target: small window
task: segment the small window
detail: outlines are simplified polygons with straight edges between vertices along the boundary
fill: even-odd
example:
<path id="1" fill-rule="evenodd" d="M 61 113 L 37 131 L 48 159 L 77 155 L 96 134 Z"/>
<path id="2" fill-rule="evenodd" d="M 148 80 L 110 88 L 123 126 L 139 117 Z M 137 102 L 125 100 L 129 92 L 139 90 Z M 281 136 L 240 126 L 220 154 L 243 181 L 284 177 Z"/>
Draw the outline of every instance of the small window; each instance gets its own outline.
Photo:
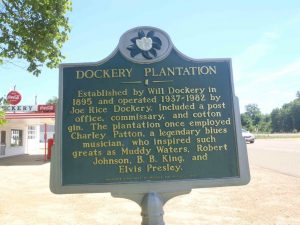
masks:
<path id="1" fill-rule="evenodd" d="M 36 127 L 34 126 L 28 126 L 28 139 L 35 139 L 36 137 Z"/>
<path id="2" fill-rule="evenodd" d="M 6 145 L 6 131 L 1 131 L 0 142 L 1 145 Z"/>
<path id="3" fill-rule="evenodd" d="M 19 146 L 23 146 L 23 132 L 22 130 L 12 129 L 11 132 L 11 146 L 14 147 Z"/>

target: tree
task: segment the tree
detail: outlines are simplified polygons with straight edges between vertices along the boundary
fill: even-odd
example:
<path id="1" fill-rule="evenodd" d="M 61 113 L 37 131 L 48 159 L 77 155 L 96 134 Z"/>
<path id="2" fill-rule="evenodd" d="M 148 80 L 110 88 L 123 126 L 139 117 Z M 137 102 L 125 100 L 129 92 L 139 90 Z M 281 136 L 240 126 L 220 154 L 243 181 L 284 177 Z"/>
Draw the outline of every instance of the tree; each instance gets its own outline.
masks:
<path id="1" fill-rule="evenodd" d="M 285 104 L 280 108 L 275 109 L 271 112 L 272 128 L 273 132 L 291 132 L 300 131 L 300 98 L 296 98 L 296 99 L 290 102 Z"/>
<path id="2" fill-rule="evenodd" d="M 281 112 L 279 108 L 275 108 L 277 109 L 273 109 L 270 115 L 271 116 L 271 120 L 272 132 L 281 132 L 282 119 Z"/>
<path id="3" fill-rule="evenodd" d="M 246 113 L 251 119 L 253 123 L 253 125 L 257 125 L 260 121 L 261 119 L 261 115 L 262 115 L 260 110 L 257 104 L 249 104 L 245 106 L 246 112 Z"/>
<path id="4" fill-rule="evenodd" d="M 71 2 L 67 0 L 2 0 L 0 2 L 0 63 L 2 63 L 6 60 L 20 59 L 25 60 L 29 63 L 27 70 L 37 76 L 41 73 L 41 68 L 45 65 L 49 68 L 56 68 L 58 65 L 64 57 L 61 53 L 60 50 L 63 44 L 67 40 L 70 29 L 68 22 L 68 18 L 64 15 L 71 10 Z"/>
<path id="5" fill-rule="evenodd" d="M 241 121 L 242 127 L 243 127 L 250 131 L 255 132 L 264 132 L 262 133 L 268 132 L 266 133 L 271 132 L 271 118 L 269 114 L 262 114 L 257 104 L 249 104 L 245 106 L 246 112 L 241 114 Z"/>
<path id="6" fill-rule="evenodd" d="M 5 113 L 6 112 L 2 111 L 2 109 L 0 109 L 0 126 L 4 124 L 6 122 L 5 117 Z"/>
<path id="7" fill-rule="evenodd" d="M 0 108 L 0 125 L 2 125 L 6 123 L 5 116 L 5 111 L 2 110 L 2 108 Z M 4 97 L 0 97 L 0 106 L 6 105 L 7 103 L 6 98 Z"/>
<path id="8" fill-rule="evenodd" d="M 259 132 L 266 133 L 270 133 L 272 131 L 271 122 L 271 116 L 268 114 L 262 114 L 260 120 L 260 121 L 257 125 L 257 129 Z"/>
<path id="9" fill-rule="evenodd" d="M 291 102 L 290 112 L 293 124 L 293 131 L 292 129 L 293 133 L 295 131 L 300 131 L 300 98 L 295 99 L 293 102 Z"/>
<path id="10" fill-rule="evenodd" d="M 246 129 L 249 129 L 247 130 L 258 132 L 258 125 L 260 122 L 262 118 L 262 115 L 260 109 L 259 109 L 257 104 L 249 104 L 245 106 L 246 111 L 245 113 L 241 115 L 243 119 L 242 120 L 242 126 L 243 124 L 243 120 L 248 122 L 247 123 Z"/>
<path id="11" fill-rule="evenodd" d="M 251 131 L 254 130 L 252 121 L 249 115 L 245 113 L 242 113 L 241 116 L 241 123 L 242 127 L 244 127 L 246 129 Z"/>
<path id="12" fill-rule="evenodd" d="M 59 99 L 55 96 L 54 96 L 45 103 L 47 104 L 57 104 L 58 100 Z"/>

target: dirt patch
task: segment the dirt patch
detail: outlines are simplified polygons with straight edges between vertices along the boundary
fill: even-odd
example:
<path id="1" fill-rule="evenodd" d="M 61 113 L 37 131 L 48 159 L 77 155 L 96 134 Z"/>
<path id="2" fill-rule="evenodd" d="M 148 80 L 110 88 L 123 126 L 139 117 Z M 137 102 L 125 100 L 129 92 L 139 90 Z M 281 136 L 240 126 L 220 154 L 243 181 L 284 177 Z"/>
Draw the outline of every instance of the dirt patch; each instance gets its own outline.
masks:
<path id="1" fill-rule="evenodd" d="M 3 165 L 4 159 L 0 159 L 0 220 L 2 225 L 89 225 L 93 224 L 108 225 L 137 225 L 141 223 L 140 208 L 136 203 L 125 199 L 112 198 L 109 193 L 99 194 L 53 195 L 49 189 L 49 177 L 50 163 L 25 164 L 19 163 L 12 165 Z M 251 166 L 251 172 L 252 180 L 248 186 L 196 189 L 189 194 L 180 196 L 168 201 L 164 208 L 165 213 L 164 218 L 166 225 L 212 225 L 300 225 L 300 178 L 284 175 L 255 166 Z M 40 159 L 32 157 L 33 161 Z"/>

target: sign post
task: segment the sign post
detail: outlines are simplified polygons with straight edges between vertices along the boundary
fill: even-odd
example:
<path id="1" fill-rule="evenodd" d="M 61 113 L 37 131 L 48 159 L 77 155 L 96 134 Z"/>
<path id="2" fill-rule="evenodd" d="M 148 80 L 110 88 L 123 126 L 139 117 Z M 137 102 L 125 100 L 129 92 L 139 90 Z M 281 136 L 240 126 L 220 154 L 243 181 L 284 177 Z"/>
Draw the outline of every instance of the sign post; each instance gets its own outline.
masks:
<path id="1" fill-rule="evenodd" d="M 137 27 L 125 33 L 121 38 L 117 49 L 108 58 L 96 63 L 61 64 L 60 69 L 60 79 L 59 100 L 56 121 L 56 137 L 51 166 L 50 189 L 55 193 L 82 193 L 111 192 L 114 197 L 125 197 L 135 201 L 142 206 L 143 224 L 163 224 L 163 205 L 169 199 L 180 194 L 187 194 L 193 188 L 239 185 L 247 184 L 250 179 L 249 168 L 245 143 L 242 137 L 238 101 L 234 93 L 231 63 L 231 59 L 191 59 L 179 52 L 173 45 L 168 35 L 162 30 L 151 27 Z"/>

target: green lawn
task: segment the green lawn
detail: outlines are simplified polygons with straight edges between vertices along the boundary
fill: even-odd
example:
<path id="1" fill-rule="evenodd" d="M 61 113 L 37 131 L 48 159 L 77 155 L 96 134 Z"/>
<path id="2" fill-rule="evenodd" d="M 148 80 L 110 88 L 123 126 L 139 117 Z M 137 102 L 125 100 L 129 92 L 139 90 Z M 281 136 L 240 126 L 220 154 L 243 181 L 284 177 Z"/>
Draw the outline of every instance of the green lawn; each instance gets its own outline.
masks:
<path id="1" fill-rule="evenodd" d="M 255 137 L 258 139 L 265 139 L 280 138 L 300 138 L 300 133 L 276 133 L 272 134 L 255 134 Z"/>

